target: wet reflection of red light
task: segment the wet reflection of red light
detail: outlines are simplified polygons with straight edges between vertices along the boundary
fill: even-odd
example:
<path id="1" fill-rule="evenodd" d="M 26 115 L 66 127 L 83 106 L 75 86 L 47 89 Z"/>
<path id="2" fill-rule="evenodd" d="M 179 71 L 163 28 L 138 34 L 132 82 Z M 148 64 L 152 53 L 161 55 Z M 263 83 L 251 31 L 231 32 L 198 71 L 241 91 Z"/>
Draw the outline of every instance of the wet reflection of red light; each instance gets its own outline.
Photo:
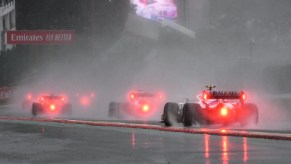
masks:
<path id="1" fill-rule="evenodd" d="M 228 164 L 228 137 L 226 136 L 222 136 L 222 150 L 223 148 L 222 152 L 222 156 L 223 164 Z"/>
<path id="2" fill-rule="evenodd" d="M 243 139 L 243 158 L 244 162 L 247 162 L 248 160 L 248 144 L 247 139 L 245 136 Z"/>
<path id="3" fill-rule="evenodd" d="M 209 140 L 210 136 L 207 134 L 204 135 L 204 140 L 205 154 L 205 158 L 208 159 L 209 157 Z"/>
<path id="4" fill-rule="evenodd" d="M 135 146 L 135 136 L 134 129 L 132 129 L 131 142 L 132 147 L 134 150 Z"/>

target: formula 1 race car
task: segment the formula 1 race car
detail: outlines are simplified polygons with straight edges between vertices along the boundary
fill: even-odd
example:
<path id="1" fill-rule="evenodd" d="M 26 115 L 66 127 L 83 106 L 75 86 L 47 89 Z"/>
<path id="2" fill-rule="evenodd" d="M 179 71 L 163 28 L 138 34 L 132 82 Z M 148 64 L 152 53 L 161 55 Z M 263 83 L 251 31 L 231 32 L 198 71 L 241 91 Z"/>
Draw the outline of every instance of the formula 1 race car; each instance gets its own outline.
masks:
<path id="1" fill-rule="evenodd" d="M 109 114 L 108 112 L 109 117 L 122 118 L 126 116 L 131 116 L 141 118 L 147 118 L 158 112 L 157 110 L 158 110 L 162 103 L 164 99 L 164 94 L 162 93 L 156 93 L 158 94 L 140 91 L 132 91 L 128 96 L 128 101 L 126 102 L 110 102 L 109 107 Z"/>
<path id="2" fill-rule="evenodd" d="M 67 100 L 65 96 L 57 96 L 53 94 L 48 95 L 42 96 L 41 96 L 38 101 L 39 102 L 33 102 L 32 105 L 32 115 L 35 116 L 39 115 L 40 114 L 46 114 L 57 115 L 61 114 L 70 115 L 72 114 L 72 107 L 70 103 L 67 103 Z"/>
<path id="3" fill-rule="evenodd" d="M 258 124 L 258 120 L 259 116 L 258 112 L 258 108 L 255 104 L 251 103 L 245 103 L 246 95 L 243 91 L 238 92 L 236 91 L 212 91 L 215 86 L 211 85 L 206 87 L 209 89 L 205 90 L 200 94 L 197 97 L 200 101 L 191 103 L 189 102 L 179 103 L 167 102 L 164 107 L 164 111 L 161 117 L 161 122 L 165 124 L 165 126 L 171 126 L 174 122 L 183 123 L 184 127 L 188 127 L 193 124 L 208 125 L 212 125 L 219 124 L 225 126 L 235 123 L 239 123 L 243 127 L 244 127 L 251 123 L 254 124 Z"/>

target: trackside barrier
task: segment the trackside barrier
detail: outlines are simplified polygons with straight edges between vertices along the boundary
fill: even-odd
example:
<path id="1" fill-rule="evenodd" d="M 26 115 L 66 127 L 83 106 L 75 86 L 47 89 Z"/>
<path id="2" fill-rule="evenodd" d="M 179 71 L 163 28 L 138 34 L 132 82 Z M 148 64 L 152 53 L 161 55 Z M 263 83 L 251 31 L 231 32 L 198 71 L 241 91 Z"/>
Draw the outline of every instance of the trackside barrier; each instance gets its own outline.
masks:
<path id="1" fill-rule="evenodd" d="M 46 122 L 64 123 L 77 124 L 95 126 L 115 127 L 128 128 L 143 129 L 154 130 L 170 132 L 188 133 L 195 134 L 205 134 L 223 136 L 243 137 L 252 138 L 266 139 L 279 140 L 286 140 L 291 141 L 291 134 L 274 133 L 260 132 L 253 132 L 236 130 L 220 129 L 195 129 L 191 128 L 169 127 L 165 127 L 157 125 L 136 124 L 120 123 L 113 122 L 93 121 L 72 120 L 60 119 L 53 119 L 37 118 L 7 117 L 0 117 L 0 120 L 4 120 L 25 121 Z"/>

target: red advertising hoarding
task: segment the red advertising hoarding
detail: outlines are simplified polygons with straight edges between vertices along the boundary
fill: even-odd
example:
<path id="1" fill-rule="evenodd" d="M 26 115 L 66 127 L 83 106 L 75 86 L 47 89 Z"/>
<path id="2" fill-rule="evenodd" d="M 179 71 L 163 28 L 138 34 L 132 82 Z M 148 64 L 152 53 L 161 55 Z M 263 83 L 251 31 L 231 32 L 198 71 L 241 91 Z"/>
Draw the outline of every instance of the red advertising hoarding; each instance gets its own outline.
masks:
<path id="1" fill-rule="evenodd" d="M 69 44 L 75 41 L 76 37 L 75 31 L 71 30 L 20 30 L 16 31 L 7 31 L 7 44 Z"/>

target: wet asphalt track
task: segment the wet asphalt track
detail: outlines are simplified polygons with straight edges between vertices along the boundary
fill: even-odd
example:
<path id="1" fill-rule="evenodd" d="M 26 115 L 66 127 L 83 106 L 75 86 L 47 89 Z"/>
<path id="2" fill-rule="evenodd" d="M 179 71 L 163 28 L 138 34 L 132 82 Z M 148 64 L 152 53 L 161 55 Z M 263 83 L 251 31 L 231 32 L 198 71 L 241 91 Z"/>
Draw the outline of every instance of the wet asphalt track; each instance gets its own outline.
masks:
<path id="1" fill-rule="evenodd" d="M 159 131 L 125 128 L 107 127 L 99 127 L 83 125 L 55 123 L 39 123 L 27 121 L 9 121 L 0 121 L 0 163 L 288 163 L 291 159 L 291 142 L 274 140 L 223 136 L 218 136 L 195 134 L 176 133 Z"/>
<path id="2" fill-rule="evenodd" d="M 160 131 L 128 128 L 90 126 L 86 125 L 55 123 L 24 121 L 2 120 L 0 123 L 0 163 L 208 163 L 290 163 L 291 159 L 291 141 L 286 141 L 237 137 L 196 134 L 177 133 Z"/>

